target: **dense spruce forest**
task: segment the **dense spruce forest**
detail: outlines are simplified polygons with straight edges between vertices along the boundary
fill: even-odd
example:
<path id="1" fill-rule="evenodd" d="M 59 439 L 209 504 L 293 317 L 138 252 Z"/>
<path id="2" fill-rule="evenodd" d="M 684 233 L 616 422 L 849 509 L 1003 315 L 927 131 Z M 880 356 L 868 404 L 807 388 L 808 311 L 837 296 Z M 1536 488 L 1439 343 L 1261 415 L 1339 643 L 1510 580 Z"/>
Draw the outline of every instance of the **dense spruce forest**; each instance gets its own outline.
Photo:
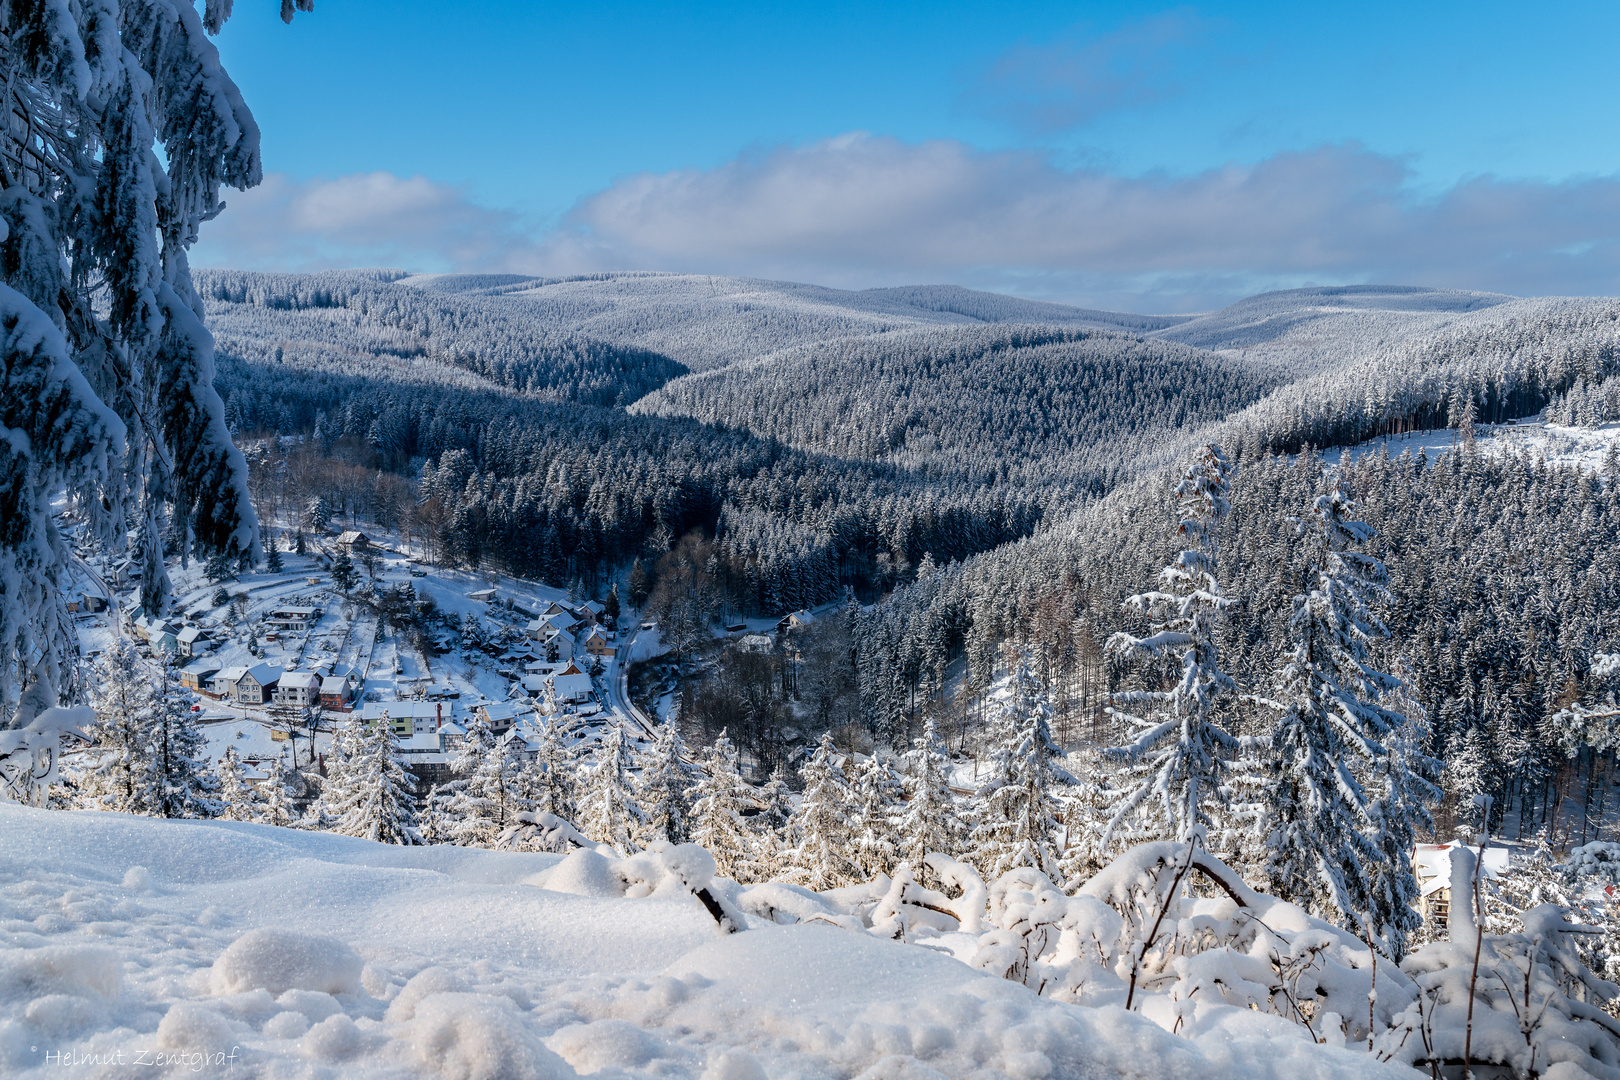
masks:
<path id="1" fill-rule="evenodd" d="M 814 701 L 815 727 L 863 731 L 878 743 L 904 746 L 927 717 L 967 746 L 978 700 L 1021 649 L 1032 648 L 1053 695 L 1056 733 L 1070 746 L 1118 737 L 1105 703 L 1120 688 L 1155 685 L 1166 672 L 1123 663 L 1103 647 L 1113 632 L 1142 630 L 1120 601 L 1148 586 L 1179 544 L 1167 486 L 1199 445 L 1218 441 L 1234 461 L 1230 516 L 1218 526 L 1222 586 L 1236 602 L 1218 630 L 1230 673 L 1247 692 L 1263 695 L 1274 676 L 1307 556 L 1293 524 L 1324 486 L 1321 448 L 1452 427 L 1456 448 L 1432 455 L 1367 453 L 1339 470 L 1376 535 L 1368 547 L 1391 571 L 1374 663 L 1402 673 L 1428 720 L 1425 749 L 1448 762 L 1449 807 L 1480 790 L 1521 829 L 1547 817 L 1572 775 L 1605 770 L 1613 750 L 1554 731 L 1560 710 L 1606 691 L 1591 657 L 1619 649 L 1620 514 L 1612 477 L 1474 446 L 1474 426 L 1538 415 L 1573 424 L 1613 419 L 1620 304 L 1605 300 L 1534 300 L 1420 289 L 1325 289 L 1273 294 L 1195 319 L 1115 316 L 941 288 L 860 293 L 730 279 L 625 274 L 573 279 L 407 277 L 384 271 L 304 275 L 198 274 L 221 356 L 218 386 L 237 435 L 291 437 L 258 443 L 255 495 L 272 514 L 320 497 L 341 515 L 403 527 L 448 565 L 490 567 L 595 591 L 634 563 L 633 596 L 691 632 L 724 613 L 767 614 L 854 598 L 807 639 L 808 660 L 764 680 L 779 695 Z M 767 705 L 743 711 L 713 685 L 685 704 L 711 735 L 726 726 L 762 765 L 780 757 Z M 1239 697 L 1226 724 L 1241 733 L 1259 722 Z"/>

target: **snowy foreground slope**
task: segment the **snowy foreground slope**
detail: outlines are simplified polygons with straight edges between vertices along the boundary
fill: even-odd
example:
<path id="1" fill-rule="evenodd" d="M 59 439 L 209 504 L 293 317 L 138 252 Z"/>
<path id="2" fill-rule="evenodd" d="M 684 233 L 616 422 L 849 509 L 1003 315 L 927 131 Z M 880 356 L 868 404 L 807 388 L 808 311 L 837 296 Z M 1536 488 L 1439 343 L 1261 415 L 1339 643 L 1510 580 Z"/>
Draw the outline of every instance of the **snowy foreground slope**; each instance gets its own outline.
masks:
<path id="1" fill-rule="evenodd" d="M 257 825 L 43 811 L 0 803 L 0 1076 L 126 1076 L 158 1073 L 284 1077 L 702 1077 L 711 1080 L 802 1077 L 1088 1077 L 1307 1078 L 1413 1076 L 1414 1072 L 1299 1038 L 1298 1029 L 1260 1014 L 1189 1041 L 1119 1008 L 1085 1008 L 1044 1000 L 1020 985 L 983 974 L 943 954 L 825 925 L 759 926 L 725 937 L 692 896 L 673 889 L 632 900 L 558 856 L 442 847 L 410 849 Z"/>

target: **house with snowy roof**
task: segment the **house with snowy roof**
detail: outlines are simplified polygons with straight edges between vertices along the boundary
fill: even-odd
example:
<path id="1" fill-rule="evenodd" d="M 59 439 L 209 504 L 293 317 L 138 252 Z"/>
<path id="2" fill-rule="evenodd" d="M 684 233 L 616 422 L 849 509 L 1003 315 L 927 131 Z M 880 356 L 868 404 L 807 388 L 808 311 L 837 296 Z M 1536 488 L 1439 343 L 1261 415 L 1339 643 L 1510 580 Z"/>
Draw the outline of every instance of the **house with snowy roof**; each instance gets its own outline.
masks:
<path id="1" fill-rule="evenodd" d="M 284 673 L 280 678 L 272 694 L 273 701 L 278 704 L 291 706 L 306 707 L 317 704 L 320 694 L 321 676 L 315 672 L 294 671 Z"/>
<path id="2" fill-rule="evenodd" d="M 203 693 L 213 694 L 212 683 L 220 668 L 218 664 L 203 660 L 199 660 L 181 669 L 179 673 L 179 679 L 182 687 Z"/>
<path id="3" fill-rule="evenodd" d="M 516 703 L 508 701 L 486 703 L 477 707 L 474 712 L 498 735 L 504 734 L 516 724 L 520 716 L 533 710 L 520 708 Z"/>
<path id="4" fill-rule="evenodd" d="M 816 616 L 807 609 L 800 609 L 785 616 L 778 622 L 777 629 L 778 633 L 800 630 L 810 625 L 816 621 Z"/>
<path id="5" fill-rule="evenodd" d="M 613 658 L 616 654 L 617 649 L 614 635 L 599 625 L 593 627 L 585 636 L 583 643 L 585 651 L 589 656 L 604 658 Z"/>
<path id="6" fill-rule="evenodd" d="M 262 704 L 269 700 L 281 677 L 286 674 L 285 670 L 269 663 L 261 663 L 248 668 L 232 670 L 241 670 L 241 674 L 235 679 L 231 695 L 238 704 Z"/>
<path id="7" fill-rule="evenodd" d="M 141 614 L 132 621 L 132 628 L 135 636 L 146 642 L 155 652 L 177 653 L 179 649 L 177 637 L 181 627 L 166 620 Z"/>
<path id="8" fill-rule="evenodd" d="M 357 553 L 371 546 L 372 542 L 366 534 L 357 530 L 346 530 L 339 534 L 336 540 L 337 546 L 346 551 Z"/>
<path id="9" fill-rule="evenodd" d="M 360 674 L 352 667 L 345 665 L 319 668 L 322 678 L 319 694 L 319 703 L 323 708 L 346 709 L 351 706 L 361 686 Z"/>
<path id="10" fill-rule="evenodd" d="M 215 697 L 234 699 L 236 682 L 247 669 L 242 666 L 233 666 L 218 670 L 212 677 L 208 684 L 209 690 Z"/>
<path id="11" fill-rule="evenodd" d="M 1506 847 L 1481 847 L 1452 842 L 1443 844 L 1416 844 L 1413 853 L 1413 869 L 1419 885 L 1418 909 L 1426 921 L 1438 928 L 1447 927 L 1453 895 L 1460 891 L 1471 902 L 1472 880 L 1454 881 L 1453 851 L 1463 849 L 1473 852 L 1486 882 L 1497 880 L 1510 870 L 1511 853 Z"/>
<path id="12" fill-rule="evenodd" d="M 747 634 L 738 639 L 738 647 L 741 651 L 756 653 L 769 653 L 774 646 L 773 638 L 765 634 Z"/>
<path id="13" fill-rule="evenodd" d="M 582 702 L 588 699 L 593 690 L 592 680 L 588 674 L 553 675 L 546 680 L 555 701 L 561 704 L 569 704 Z"/>
<path id="14" fill-rule="evenodd" d="M 187 624 L 175 636 L 178 651 L 182 656 L 193 657 L 206 650 L 212 643 L 212 638 L 209 631 L 201 627 Z"/>

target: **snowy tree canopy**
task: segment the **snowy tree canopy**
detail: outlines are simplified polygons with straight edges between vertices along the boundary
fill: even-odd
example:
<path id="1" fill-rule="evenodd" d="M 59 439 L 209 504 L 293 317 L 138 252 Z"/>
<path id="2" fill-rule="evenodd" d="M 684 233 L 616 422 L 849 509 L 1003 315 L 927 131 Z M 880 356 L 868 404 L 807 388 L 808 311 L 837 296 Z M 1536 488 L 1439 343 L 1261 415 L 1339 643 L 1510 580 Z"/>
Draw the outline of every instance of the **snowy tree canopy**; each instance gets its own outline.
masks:
<path id="1" fill-rule="evenodd" d="M 174 0 L 105 0 L 81 4 L 7 4 L 0 14 L 9 103 L 0 136 L 0 457 L 0 712 L 16 727 L 75 691 L 67 658 L 74 653 L 58 590 L 70 557 L 49 515 L 50 499 L 66 489 L 107 546 L 123 547 L 129 525 L 137 532 L 144 607 L 161 611 L 168 599 L 164 538 L 178 538 L 179 553 L 251 557 L 260 547 L 243 457 L 232 445 L 214 384 L 214 352 L 185 255 L 201 224 L 221 212 L 220 187 L 247 189 L 262 180 L 259 130 L 210 40 L 228 17 L 230 2 L 209 0 L 204 11 Z M 284 17 L 311 6 L 311 0 L 283 4 Z"/>
<path id="2" fill-rule="evenodd" d="M 1231 464 L 1216 445 L 1205 446 L 1175 489 L 1180 520 L 1178 534 L 1192 544 L 1160 573 L 1164 588 L 1128 597 L 1125 607 L 1151 617 L 1155 631 L 1144 639 L 1122 632 L 1110 639 L 1109 648 L 1125 655 L 1152 658 L 1171 653 L 1179 660 L 1180 678 L 1168 691 L 1127 691 L 1113 696 L 1116 704 L 1128 707 L 1153 706 L 1152 718 L 1125 717 L 1141 731 L 1136 740 L 1109 753 L 1139 768 L 1142 777 L 1123 795 L 1107 827 L 1104 843 L 1150 797 L 1161 802 L 1178 840 L 1188 840 L 1199 826 L 1211 824 L 1209 807 L 1224 802 L 1223 780 L 1239 742 L 1211 717 L 1217 699 L 1236 691 L 1234 680 L 1221 669 L 1216 640 L 1217 622 L 1233 602 L 1224 596 L 1216 576 L 1215 528 L 1228 516 Z"/>

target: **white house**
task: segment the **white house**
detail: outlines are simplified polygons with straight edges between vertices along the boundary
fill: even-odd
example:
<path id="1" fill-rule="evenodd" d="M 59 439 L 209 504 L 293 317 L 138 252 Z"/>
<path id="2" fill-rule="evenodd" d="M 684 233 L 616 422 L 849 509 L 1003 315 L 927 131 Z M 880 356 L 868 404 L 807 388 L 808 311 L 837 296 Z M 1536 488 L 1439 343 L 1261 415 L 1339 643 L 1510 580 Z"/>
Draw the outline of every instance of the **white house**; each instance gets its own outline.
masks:
<path id="1" fill-rule="evenodd" d="M 738 642 L 738 648 L 745 652 L 766 653 L 770 652 L 774 644 L 773 640 L 769 635 L 761 634 L 748 634 L 740 638 Z"/>
<path id="2" fill-rule="evenodd" d="M 235 666 L 216 671 L 209 681 L 208 690 L 217 697 L 234 699 L 237 680 L 245 673 L 246 668 L 241 666 Z"/>
<path id="3" fill-rule="evenodd" d="M 178 651 L 182 656 L 193 657 L 206 650 L 211 641 L 211 636 L 207 630 L 194 625 L 186 625 L 175 636 Z"/>
<path id="4" fill-rule="evenodd" d="M 318 703 L 322 678 L 317 672 L 293 671 L 284 673 L 279 679 L 272 696 L 275 703 L 284 705 L 306 707 Z"/>
<path id="5" fill-rule="evenodd" d="M 548 680 L 555 701 L 564 704 L 581 702 L 588 699 L 593 689 L 592 679 L 587 674 L 554 675 Z"/>

